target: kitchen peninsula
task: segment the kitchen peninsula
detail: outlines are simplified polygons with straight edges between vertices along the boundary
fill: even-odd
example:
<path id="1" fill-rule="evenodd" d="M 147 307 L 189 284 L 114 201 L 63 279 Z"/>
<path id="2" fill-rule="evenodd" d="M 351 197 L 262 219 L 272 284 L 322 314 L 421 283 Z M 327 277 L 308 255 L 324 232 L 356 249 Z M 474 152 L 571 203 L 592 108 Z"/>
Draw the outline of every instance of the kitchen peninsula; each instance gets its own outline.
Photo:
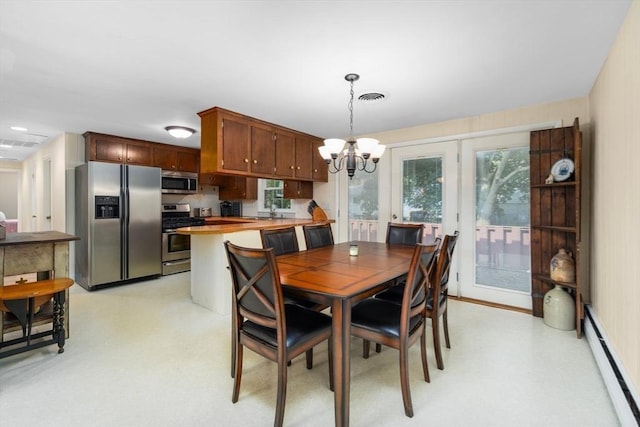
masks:
<path id="1" fill-rule="evenodd" d="M 211 217 L 206 220 L 207 225 L 201 226 L 178 228 L 177 233 L 191 235 L 191 295 L 194 302 L 208 309 L 221 314 L 229 314 L 231 306 L 231 280 L 227 265 L 227 259 L 224 249 L 223 241 L 228 240 L 240 246 L 253 247 L 262 247 L 260 238 L 259 230 L 293 226 L 299 227 L 317 223 L 312 219 L 288 219 L 217 217 Z M 298 239 L 301 247 L 304 247 L 304 238 L 301 230 L 297 230 Z"/>

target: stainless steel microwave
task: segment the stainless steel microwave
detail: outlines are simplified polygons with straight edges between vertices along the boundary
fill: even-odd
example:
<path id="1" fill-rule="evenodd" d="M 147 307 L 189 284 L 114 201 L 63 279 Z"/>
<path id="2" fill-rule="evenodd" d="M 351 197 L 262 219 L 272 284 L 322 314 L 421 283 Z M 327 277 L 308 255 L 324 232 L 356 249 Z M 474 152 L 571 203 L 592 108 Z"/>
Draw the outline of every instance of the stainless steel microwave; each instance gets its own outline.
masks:
<path id="1" fill-rule="evenodd" d="M 198 189 L 198 174 L 189 172 L 162 171 L 162 193 L 183 194 L 197 193 Z"/>

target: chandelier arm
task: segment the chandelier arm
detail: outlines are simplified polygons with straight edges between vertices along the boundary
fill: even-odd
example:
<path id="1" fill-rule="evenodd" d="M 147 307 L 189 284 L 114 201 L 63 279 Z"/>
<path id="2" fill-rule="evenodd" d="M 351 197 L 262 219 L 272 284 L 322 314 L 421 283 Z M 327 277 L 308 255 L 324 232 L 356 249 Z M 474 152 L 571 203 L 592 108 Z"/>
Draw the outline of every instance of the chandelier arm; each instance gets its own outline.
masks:
<path id="1" fill-rule="evenodd" d="M 363 168 L 361 170 L 367 173 L 371 173 L 375 172 L 375 171 L 377 167 L 377 162 L 369 162 L 365 161 Z M 370 164 L 373 163 L 373 169 L 369 170 L 366 168 L 367 164 Z"/>

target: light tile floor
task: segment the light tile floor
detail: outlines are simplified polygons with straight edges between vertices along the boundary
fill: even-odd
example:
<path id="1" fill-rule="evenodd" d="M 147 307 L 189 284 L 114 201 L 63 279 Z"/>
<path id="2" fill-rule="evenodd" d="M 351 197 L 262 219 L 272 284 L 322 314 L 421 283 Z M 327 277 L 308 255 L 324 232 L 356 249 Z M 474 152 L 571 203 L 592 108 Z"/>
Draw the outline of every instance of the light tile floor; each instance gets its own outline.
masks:
<path id="1" fill-rule="evenodd" d="M 246 350 L 240 400 L 234 405 L 231 400 L 229 317 L 217 315 L 190 302 L 188 272 L 155 280 L 89 292 L 76 285 L 71 289 L 70 308 L 71 336 L 62 355 L 57 354 L 54 346 L 0 360 L 0 425 L 14 427 L 43 425 L 54 426 L 268 426 L 273 424 L 276 387 L 276 365 Z M 428 338 L 431 384 L 422 381 L 418 346 L 414 344 L 410 356 L 410 382 L 415 414 L 411 419 L 404 415 L 398 373 L 398 352 L 388 348 L 366 360 L 361 357 L 361 341 L 352 340 L 351 426 L 614 426 L 619 424 L 586 340 L 576 339 L 574 331 L 560 331 L 545 326 L 542 320 L 528 315 L 451 300 L 449 310 L 452 349 L 445 351 L 445 371 L 436 370 L 432 342 Z M 334 424 L 333 396 L 328 387 L 327 347 L 324 343 L 316 349 L 314 369 L 306 371 L 303 357 L 296 359 L 290 368 L 285 415 L 285 426 L 330 426 Z"/>

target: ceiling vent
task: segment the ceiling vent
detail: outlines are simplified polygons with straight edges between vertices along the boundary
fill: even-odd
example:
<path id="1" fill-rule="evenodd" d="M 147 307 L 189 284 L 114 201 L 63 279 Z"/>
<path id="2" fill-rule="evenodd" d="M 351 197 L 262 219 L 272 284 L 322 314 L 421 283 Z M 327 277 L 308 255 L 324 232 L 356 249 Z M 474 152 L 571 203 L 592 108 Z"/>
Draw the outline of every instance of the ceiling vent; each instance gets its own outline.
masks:
<path id="1" fill-rule="evenodd" d="M 368 92 L 370 93 L 365 93 L 360 95 L 357 100 L 364 101 L 381 101 L 385 99 L 385 95 L 381 93 L 377 92 Z"/>

